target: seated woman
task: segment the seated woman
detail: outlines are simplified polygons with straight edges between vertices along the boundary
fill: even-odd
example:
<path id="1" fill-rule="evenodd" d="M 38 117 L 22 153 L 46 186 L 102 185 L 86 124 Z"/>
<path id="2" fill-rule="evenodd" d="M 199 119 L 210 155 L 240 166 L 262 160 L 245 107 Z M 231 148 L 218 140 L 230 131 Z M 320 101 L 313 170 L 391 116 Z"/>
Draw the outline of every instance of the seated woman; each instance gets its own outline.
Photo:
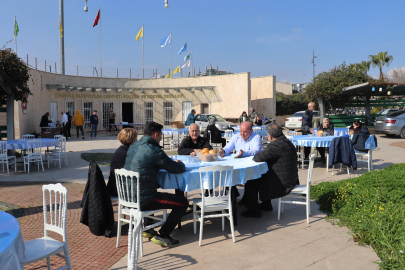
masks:
<path id="1" fill-rule="evenodd" d="M 355 120 L 353 124 L 354 130 L 353 138 L 352 139 L 352 143 L 355 150 L 361 152 L 368 152 L 368 151 L 365 147 L 365 143 L 369 137 L 370 133 L 366 126 L 360 121 L 359 120 Z"/>
<path id="2" fill-rule="evenodd" d="M 137 141 L 137 131 L 132 128 L 125 128 L 119 133 L 117 137 L 119 141 L 123 144 L 117 149 L 113 155 L 111 160 L 110 171 L 109 182 L 108 180 L 107 188 L 110 194 L 110 196 L 117 197 L 118 195 L 117 191 L 115 174 L 114 169 L 123 169 L 127 155 L 128 150 L 131 145 Z"/>
<path id="3" fill-rule="evenodd" d="M 318 131 L 321 130 L 328 135 L 333 136 L 334 134 L 334 125 L 330 123 L 328 118 L 324 118 L 323 120 L 323 124 L 321 126 L 318 130 Z"/>
<path id="4" fill-rule="evenodd" d="M 204 137 L 209 139 L 208 132 L 209 130 L 211 138 L 211 143 L 221 143 L 223 148 L 226 144 L 226 139 L 221 137 L 221 134 L 225 132 L 224 131 L 220 131 L 215 125 L 216 120 L 215 118 L 211 118 L 207 127 L 204 133 Z"/>
<path id="5" fill-rule="evenodd" d="M 248 117 L 246 112 L 244 111 L 243 111 L 241 116 L 240 116 L 238 120 L 238 124 L 240 124 L 246 121 L 250 121 Z"/>
<path id="6" fill-rule="evenodd" d="M 178 149 L 178 155 L 189 155 L 196 156 L 199 151 L 200 153 L 202 149 L 207 148 L 211 151 L 213 149 L 206 138 L 200 136 L 200 132 L 199 127 L 198 125 L 193 123 L 194 124 L 190 124 L 189 129 L 189 136 L 186 136 L 182 141 Z"/>
<path id="7" fill-rule="evenodd" d="M 262 126 L 262 121 L 259 116 L 256 116 L 255 120 L 253 124 L 255 126 Z"/>

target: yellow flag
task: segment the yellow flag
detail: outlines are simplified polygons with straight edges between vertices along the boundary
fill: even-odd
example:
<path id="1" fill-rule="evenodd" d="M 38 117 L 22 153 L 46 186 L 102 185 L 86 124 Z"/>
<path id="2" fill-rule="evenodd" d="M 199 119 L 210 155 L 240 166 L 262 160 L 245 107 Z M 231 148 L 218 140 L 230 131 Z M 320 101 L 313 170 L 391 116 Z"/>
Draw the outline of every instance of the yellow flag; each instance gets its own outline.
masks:
<path id="1" fill-rule="evenodd" d="M 139 37 L 143 37 L 143 26 L 139 31 L 136 37 L 136 39 L 139 43 Z"/>
<path id="2" fill-rule="evenodd" d="M 171 78 L 172 77 L 171 74 L 170 72 L 168 75 L 167 74 L 165 78 Z"/>
<path id="3" fill-rule="evenodd" d="M 63 37 L 63 29 L 59 18 L 59 23 L 60 37 Z"/>
<path id="4" fill-rule="evenodd" d="M 178 66 L 173 72 L 173 74 L 175 74 L 179 72 L 180 72 L 180 66 Z"/>

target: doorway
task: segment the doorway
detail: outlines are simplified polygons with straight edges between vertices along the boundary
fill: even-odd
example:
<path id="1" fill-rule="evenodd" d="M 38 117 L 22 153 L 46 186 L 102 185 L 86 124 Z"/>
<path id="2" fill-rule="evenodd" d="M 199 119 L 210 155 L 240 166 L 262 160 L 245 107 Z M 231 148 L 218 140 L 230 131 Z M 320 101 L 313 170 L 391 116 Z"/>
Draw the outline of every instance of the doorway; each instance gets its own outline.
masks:
<path id="1" fill-rule="evenodd" d="M 190 113 L 192 109 L 192 102 L 190 101 L 183 101 L 182 104 L 182 120 L 185 121 L 186 121 L 188 116 Z"/>
<path id="2" fill-rule="evenodd" d="M 133 103 L 122 103 L 122 111 L 121 109 L 122 115 L 122 122 L 134 123 L 133 112 Z M 123 128 L 130 127 L 128 126 L 123 126 Z"/>
<path id="3" fill-rule="evenodd" d="M 209 114 L 209 104 L 207 104 L 203 103 L 202 105 L 201 103 L 201 114 Z"/>

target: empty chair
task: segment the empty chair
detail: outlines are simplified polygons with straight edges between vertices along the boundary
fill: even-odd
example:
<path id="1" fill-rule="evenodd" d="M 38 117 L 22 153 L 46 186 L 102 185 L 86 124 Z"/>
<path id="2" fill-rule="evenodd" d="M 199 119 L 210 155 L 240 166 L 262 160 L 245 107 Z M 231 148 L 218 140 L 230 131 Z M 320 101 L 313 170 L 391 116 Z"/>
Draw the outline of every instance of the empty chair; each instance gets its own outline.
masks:
<path id="1" fill-rule="evenodd" d="M 134 209 L 130 209 L 129 220 L 128 244 L 128 253 L 127 270 L 135 270 L 137 269 L 137 265 L 139 252 L 139 243 L 142 239 L 141 221 L 142 221 L 141 213 L 138 210 Z"/>
<path id="2" fill-rule="evenodd" d="M 59 166 L 61 169 L 61 162 L 63 157 L 67 167 L 68 165 L 66 150 L 66 139 L 65 137 L 61 137 L 59 138 L 58 139 L 58 144 L 52 152 L 50 152 L 46 153 L 48 168 L 51 160 L 55 161 L 58 160 L 59 162 Z"/>
<path id="3" fill-rule="evenodd" d="M 53 149 L 49 149 L 48 147 L 45 151 L 45 155 L 50 152 L 52 152 L 56 150 L 58 146 L 54 146 L 56 147 Z M 63 135 L 54 135 L 54 139 L 58 139 L 64 137 Z"/>
<path id="4" fill-rule="evenodd" d="M 226 217 L 230 220 L 230 224 L 233 242 L 235 242 L 235 239 L 231 198 L 233 167 L 231 166 L 227 166 L 215 165 L 217 166 L 199 168 L 200 174 L 200 181 L 202 197 L 193 199 L 193 212 L 194 234 L 196 234 L 196 221 L 200 221 L 199 247 L 202 243 L 203 227 L 205 218 L 211 218 L 222 217 L 222 229 L 224 232 L 225 226 L 224 218 Z M 205 198 L 205 188 L 208 192 L 208 196 Z M 210 212 L 218 212 L 219 210 L 221 213 L 206 214 Z M 201 209 L 197 212 L 197 206 Z"/>
<path id="5" fill-rule="evenodd" d="M 306 211 L 307 223 L 309 223 L 309 215 L 311 215 L 310 202 L 310 187 L 313 169 L 314 159 L 315 159 L 315 155 L 314 154 L 310 156 L 309 166 L 308 169 L 307 184 L 305 185 L 298 185 L 287 195 L 283 197 L 279 198 L 278 211 L 278 220 L 280 220 L 280 216 L 283 211 L 283 204 L 297 204 L 306 205 Z M 301 200 L 305 199 L 305 201 L 304 202 Z M 301 196 L 305 194 L 305 197 Z M 287 200 L 287 198 L 289 199 L 291 200 Z"/>
<path id="6" fill-rule="evenodd" d="M 28 173 L 29 175 L 30 167 L 30 163 L 33 162 L 37 162 L 38 164 L 38 171 L 39 169 L 39 163 L 41 163 L 42 169 L 44 173 L 44 170 L 42 156 L 41 149 L 42 145 L 42 141 L 40 140 L 29 140 L 31 141 L 27 141 L 27 154 L 24 158 L 24 171 L 26 171 L 26 164 L 28 167 Z"/>
<path id="7" fill-rule="evenodd" d="M 8 156 L 7 149 L 7 142 L 5 141 L 0 141 L 0 163 L 2 163 L 3 169 L 3 173 L 4 171 L 4 166 L 6 163 L 7 171 L 8 175 L 9 173 L 9 166 L 13 164 L 14 164 L 15 170 L 16 173 L 17 169 L 16 156 Z"/>
<path id="8" fill-rule="evenodd" d="M 24 242 L 25 248 L 25 259 L 21 263 L 22 266 L 27 265 L 33 262 L 41 260 L 45 258 L 47 259 L 47 265 L 48 269 L 51 269 L 50 256 L 56 255 L 66 260 L 66 266 L 57 269 L 72 269 L 71 264 L 67 239 L 66 226 L 67 204 L 67 189 L 59 183 L 42 186 L 43 194 L 44 237 Z M 61 235 L 63 239 L 62 243 L 48 236 L 49 231 L 57 233 Z M 49 218 L 48 220 L 47 209 L 48 199 L 49 198 Z"/>

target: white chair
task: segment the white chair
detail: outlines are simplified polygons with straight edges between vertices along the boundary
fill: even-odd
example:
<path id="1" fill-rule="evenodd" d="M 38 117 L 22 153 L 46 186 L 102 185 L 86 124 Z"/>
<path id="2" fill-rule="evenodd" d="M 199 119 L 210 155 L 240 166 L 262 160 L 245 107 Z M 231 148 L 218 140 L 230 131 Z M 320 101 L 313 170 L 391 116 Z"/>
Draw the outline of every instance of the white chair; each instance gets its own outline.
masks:
<path id="1" fill-rule="evenodd" d="M 233 242 L 235 242 L 235 237 L 233 219 L 231 197 L 231 193 L 233 170 L 233 166 L 227 166 L 215 165 L 217 166 L 199 168 L 200 174 L 200 181 L 202 198 L 197 198 L 193 199 L 193 212 L 194 234 L 196 234 L 196 221 L 200 221 L 199 247 L 202 245 L 202 240 L 204 220 L 206 218 L 213 218 L 222 217 L 222 232 L 225 228 L 224 218 L 227 217 L 230 221 L 231 230 Z M 221 210 L 221 214 L 215 214 L 207 215 L 206 212 L 216 212 Z M 208 197 L 204 196 L 205 189 L 208 190 Z M 197 211 L 197 206 L 199 206 L 201 210 Z M 228 213 L 224 211 L 228 209 Z"/>
<path id="2" fill-rule="evenodd" d="M 59 166 L 61 169 L 61 162 L 63 157 L 67 167 L 68 165 L 66 150 L 66 139 L 65 137 L 61 137 L 59 138 L 58 139 L 58 144 L 52 152 L 50 152 L 46 153 L 48 168 L 51 160 L 55 161 L 58 160 L 59 162 Z"/>
<path id="3" fill-rule="evenodd" d="M 6 163 L 7 171 L 8 175 L 9 173 L 9 166 L 13 164 L 14 164 L 15 168 L 15 172 L 17 172 L 17 169 L 16 156 L 8 156 L 7 149 L 7 142 L 5 141 L 0 141 L 0 163 L 2 163 L 3 171 L 4 173 L 4 166 Z M 15 161 L 12 161 L 13 160 Z"/>
<path id="4" fill-rule="evenodd" d="M 130 209 L 129 219 L 130 223 L 129 222 L 128 243 L 128 253 L 127 270 L 135 270 L 137 269 L 137 265 L 139 252 L 139 242 L 142 241 L 142 232 L 141 227 L 142 217 L 141 212 L 135 209 Z"/>
<path id="5" fill-rule="evenodd" d="M 358 161 L 367 162 L 368 166 L 368 172 L 370 172 L 370 169 L 373 170 L 372 157 L 373 149 L 368 149 L 368 152 L 363 153 L 361 152 L 355 152 L 355 153 L 357 160 Z M 375 149 L 374 150 L 375 152 Z M 363 159 L 364 158 L 366 159 Z"/>
<path id="6" fill-rule="evenodd" d="M 66 226 L 67 204 L 67 196 L 68 190 L 59 183 L 42 186 L 43 194 L 44 237 L 24 242 L 25 248 L 25 259 L 21 263 L 22 266 L 27 265 L 33 262 L 41 260 L 45 258 L 47 259 L 47 265 L 48 269 L 51 269 L 50 256 L 56 255 L 66 260 L 66 265 L 57 269 L 72 269 L 71 264 L 67 239 Z M 48 236 L 48 231 L 52 231 L 61 235 L 63 239 L 62 243 Z M 47 207 L 47 198 L 49 198 L 49 207 L 50 211 L 49 215 L 50 221 L 48 224 Z M 64 255 L 61 254 L 63 251 Z"/>
<path id="7" fill-rule="evenodd" d="M 304 153 L 302 152 L 297 152 L 297 161 L 300 162 L 301 162 L 301 167 L 303 170 L 304 166 Z M 289 139 L 292 143 L 293 141 L 293 136 L 297 136 L 298 134 L 298 132 L 294 131 L 287 131 L 286 134 L 287 139 Z"/>
<path id="8" fill-rule="evenodd" d="M 22 135 L 22 139 L 24 140 L 28 140 L 35 139 L 35 135 L 28 134 L 26 135 Z"/>
<path id="9" fill-rule="evenodd" d="M 307 223 L 309 223 L 309 215 L 311 215 L 310 202 L 310 188 L 313 169 L 313 167 L 315 156 L 313 153 L 310 157 L 309 165 L 308 170 L 307 184 L 305 185 L 297 185 L 291 192 L 291 193 L 281 198 L 279 198 L 278 211 L 278 220 L 280 220 L 280 216 L 283 211 L 283 204 L 295 204 L 306 205 L 306 209 Z M 305 198 L 305 202 L 301 201 Z M 306 197 L 301 196 L 306 194 Z M 286 198 L 288 198 L 291 200 L 286 200 Z"/>
<path id="10" fill-rule="evenodd" d="M 122 222 L 126 223 L 130 223 L 130 220 L 123 217 L 123 215 L 129 215 L 131 209 L 137 209 L 141 214 L 141 218 L 147 217 L 159 221 L 146 227 L 143 227 L 142 232 L 150 229 L 156 227 L 163 225 L 166 221 L 167 213 L 166 209 L 147 211 L 140 211 L 140 207 L 139 200 L 140 202 L 139 181 L 139 173 L 122 169 L 115 169 L 117 189 L 119 201 L 118 210 L 117 242 L 115 247 L 119 247 L 119 244 Z M 163 211 L 163 218 L 159 218 L 151 215 L 158 213 Z M 141 237 L 140 241 L 141 256 L 143 256 L 143 243 Z M 134 186 L 136 181 L 136 187 Z"/>
<path id="11" fill-rule="evenodd" d="M 29 140 L 31 141 L 27 141 L 27 155 L 23 157 L 24 161 L 24 170 L 26 173 L 26 165 L 28 165 L 28 173 L 29 175 L 30 167 L 30 163 L 33 162 L 38 162 L 38 171 L 39 169 L 39 163 L 41 163 L 42 169 L 44 173 L 44 170 L 42 156 L 41 149 L 42 145 L 42 141 L 40 140 Z"/>

